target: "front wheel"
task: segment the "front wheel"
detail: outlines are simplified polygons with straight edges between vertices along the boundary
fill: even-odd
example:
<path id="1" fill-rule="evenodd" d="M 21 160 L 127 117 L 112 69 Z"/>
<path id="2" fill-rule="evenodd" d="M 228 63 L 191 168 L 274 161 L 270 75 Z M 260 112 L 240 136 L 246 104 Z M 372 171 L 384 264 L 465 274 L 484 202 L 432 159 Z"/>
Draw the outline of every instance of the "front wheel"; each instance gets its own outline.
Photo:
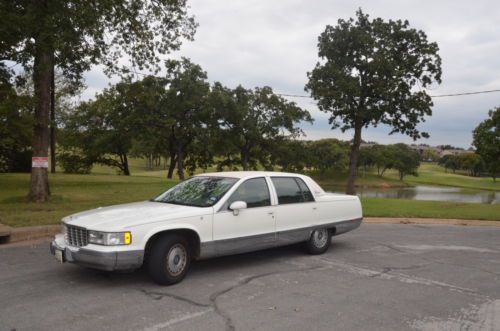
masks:
<path id="1" fill-rule="evenodd" d="M 330 246 L 331 242 L 331 238 L 329 230 L 325 228 L 317 229 L 312 232 L 310 237 L 306 244 L 306 248 L 308 253 L 314 255 L 322 254 L 327 251 Z"/>
<path id="2" fill-rule="evenodd" d="M 153 244 L 147 263 L 149 274 L 155 282 L 161 285 L 171 285 L 182 281 L 189 269 L 191 260 L 190 248 L 186 239 L 179 235 L 173 234 L 160 238 Z"/>

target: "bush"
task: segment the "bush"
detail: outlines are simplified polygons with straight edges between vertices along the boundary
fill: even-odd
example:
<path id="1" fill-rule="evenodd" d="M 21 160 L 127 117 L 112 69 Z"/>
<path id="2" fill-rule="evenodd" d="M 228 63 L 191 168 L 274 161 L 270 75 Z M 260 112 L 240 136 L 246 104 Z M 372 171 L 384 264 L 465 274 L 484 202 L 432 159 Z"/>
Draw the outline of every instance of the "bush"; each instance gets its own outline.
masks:
<path id="1" fill-rule="evenodd" d="M 58 161 L 63 170 L 64 173 L 79 174 L 89 174 L 91 171 L 93 164 L 94 163 L 86 158 L 86 157 L 71 153 L 63 153 L 58 156 Z"/>

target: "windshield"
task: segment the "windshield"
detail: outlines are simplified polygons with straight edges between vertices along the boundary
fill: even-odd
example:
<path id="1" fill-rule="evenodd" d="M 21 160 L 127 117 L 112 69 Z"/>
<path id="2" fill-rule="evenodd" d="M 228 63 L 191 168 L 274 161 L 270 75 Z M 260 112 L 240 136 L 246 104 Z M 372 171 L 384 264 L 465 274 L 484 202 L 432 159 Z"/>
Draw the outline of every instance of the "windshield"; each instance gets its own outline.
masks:
<path id="1" fill-rule="evenodd" d="M 189 179 L 173 187 L 154 199 L 152 201 L 174 204 L 201 207 L 208 207 L 213 205 L 219 201 L 222 197 L 234 184 L 238 179 L 234 178 L 220 177 L 204 177 L 200 176 Z"/>

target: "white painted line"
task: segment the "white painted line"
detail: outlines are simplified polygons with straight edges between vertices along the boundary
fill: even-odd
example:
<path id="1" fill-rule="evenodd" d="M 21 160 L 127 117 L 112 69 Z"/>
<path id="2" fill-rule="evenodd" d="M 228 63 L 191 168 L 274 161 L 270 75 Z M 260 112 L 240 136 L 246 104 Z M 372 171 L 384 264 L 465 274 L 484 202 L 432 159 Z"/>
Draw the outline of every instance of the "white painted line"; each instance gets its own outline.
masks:
<path id="1" fill-rule="evenodd" d="M 498 251 L 490 249 L 465 246 L 447 245 L 392 245 L 399 248 L 411 250 L 430 250 L 428 251 L 436 250 L 459 251 L 467 251 L 481 253 L 498 253 Z"/>
<path id="2" fill-rule="evenodd" d="M 178 323 L 192 319 L 202 316 L 214 310 L 215 309 L 211 308 L 206 310 L 187 314 L 174 318 L 158 324 L 156 324 L 147 328 L 143 329 L 143 331 L 157 331 L 161 329 L 167 328 Z"/>

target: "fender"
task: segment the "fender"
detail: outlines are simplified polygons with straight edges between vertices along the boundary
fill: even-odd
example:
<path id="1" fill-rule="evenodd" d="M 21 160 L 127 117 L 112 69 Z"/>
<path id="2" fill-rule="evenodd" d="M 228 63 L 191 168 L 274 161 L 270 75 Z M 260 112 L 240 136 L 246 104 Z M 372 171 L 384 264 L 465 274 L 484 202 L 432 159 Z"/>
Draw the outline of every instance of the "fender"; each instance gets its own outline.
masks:
<path id="1" fill-rule="evenodd" d="M 196 233 L 200 239 L 200 243 L 206 241 L 203 239 L 207 239 L 202 236 L 197 228 L 191 224 L 185 223 L 172 223 L 170 224 L 163 224 L 148 230 L 145 235 L 144 234 L 142 245 L 144 250 L 145 248 L 147 243 L 156 233 L 172 230 L 190 230 Z"/>

